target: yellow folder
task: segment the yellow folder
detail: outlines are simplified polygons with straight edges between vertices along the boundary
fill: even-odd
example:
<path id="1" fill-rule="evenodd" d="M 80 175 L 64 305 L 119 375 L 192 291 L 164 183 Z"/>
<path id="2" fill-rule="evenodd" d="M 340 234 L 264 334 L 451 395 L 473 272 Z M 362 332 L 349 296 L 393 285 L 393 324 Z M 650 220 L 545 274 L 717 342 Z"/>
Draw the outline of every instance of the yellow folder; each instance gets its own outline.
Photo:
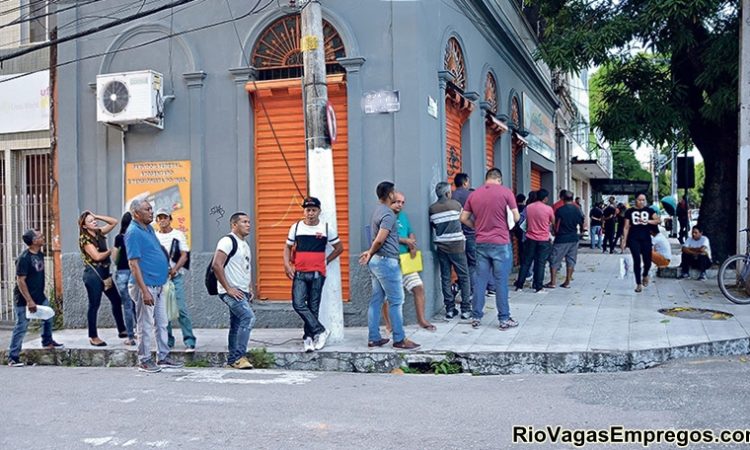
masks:
<path id="1" fill-rule="evenodd" d="M 408 274 L 416 272 L 421 272 L 423 269 L 422 256 L 421 251 L 418 250 L 413 258 L 410 253 L 406 253 L 400 254 L 400 262 L 402 274 Z"/>

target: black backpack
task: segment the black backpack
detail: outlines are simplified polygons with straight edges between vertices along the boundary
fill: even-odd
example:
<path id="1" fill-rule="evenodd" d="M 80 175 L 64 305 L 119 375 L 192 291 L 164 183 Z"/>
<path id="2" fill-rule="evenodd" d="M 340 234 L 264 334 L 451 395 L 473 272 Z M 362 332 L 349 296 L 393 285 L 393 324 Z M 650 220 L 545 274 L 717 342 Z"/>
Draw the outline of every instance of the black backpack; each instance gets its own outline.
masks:
<path id="1" fill-rule="evenodd" d="M 206 269 L 205 276 L 205 286 L 209 295 L 213 296 L 218 295 L 218 281 L 212 267 L 213 263 L 213 256 L 211 261 Z M 238 248 L 238 244 L 236 238 L 230 234 L 226 236 L 230 238 L 232 242 L 232 249 L 228 255 L 224 263 L 224 267 L 226 267 L 229 261 L 236 253 Z"/>

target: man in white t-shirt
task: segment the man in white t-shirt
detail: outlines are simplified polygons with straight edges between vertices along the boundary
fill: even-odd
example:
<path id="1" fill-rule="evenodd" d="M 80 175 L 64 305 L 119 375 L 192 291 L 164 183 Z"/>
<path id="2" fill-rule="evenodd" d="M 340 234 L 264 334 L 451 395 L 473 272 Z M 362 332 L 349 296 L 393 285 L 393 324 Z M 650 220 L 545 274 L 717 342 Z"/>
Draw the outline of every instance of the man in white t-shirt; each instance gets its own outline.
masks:
<path id="1" fill-rule="evenodd" d="M 179 320 L 186 352 L 195 352 L 196 339 L 193 332 L 191 320 L 186 303 L 185 284 L 185 278 L 189 253 L 186 236 L 182 231 L 172 228 L 172 219 L 171 212 L 161 208 L 156 214 L 156 228 L 155 233 L 163 249 L 167 252 L 170 265 L 169 276 L 174 286 L 176 299 L 179 311 Z M 175 346 L 175 339 L 172 332 L 172 325 L 170 320 L 167 325 L 169 349 Z"/>
<path id="2" fill-rule="evenodd" d="M 702 230 L 697 225 L 692 227 L 691 236 L 685 242 L 682 248 L 682 256 L 681 269 L 682 273 L 680 278 L 689 278 L 689 271 L 691 268 L 699 270 L 700 274 L 698 280 L 706 280 L 706 270 L 711 267 L 712 263 L 711 258 L 711 249 L 709 239 L 702 234 Z"/>
<path id="3" fill-rule="evenodd" d="M 321 201 L 314 197 L 308 197 L 303 200 L 304 219 L 291 225 L 283 254 L 285 273 L 292 281 L 292 306 L 304 323 L 303 345 L 305 352 L 323 349 L 330 332 L 318 320 L 319 310 L 326 273 L 327 265 L 343 252 L 343 246 L 334 227 L 320 221 Z M 333 248 L 332 252 L 326 257 L 326 250 L 329 243 Z"/>
<path id="4" fill-rule="evenodd" d="M 652 260 L 657 267 L 668 267 L 672 258 L 671 247 L 666 237 L 659 231 L 658 226 L 653 226 L 650 231 L 652 238 Z"/>
<path id="5" fill-rule="evenodd" d="M 245 212 L 236 212 L 230 217 L 231 233 L 219 240 L 213 259 L 212 267 L 218 282 L 217 288 L 220 299 L 228 306 L 230 314 L 230 325 L 228 339 L 228 366 L 238 369 L 253 369 L 252 365 L 245 356 L 251 331 L 255 322 L 255 315 L 250 305 L 252 297 L 251 256 L 250 248 L 245 239 L 250 233 L 250 218 Z"/>

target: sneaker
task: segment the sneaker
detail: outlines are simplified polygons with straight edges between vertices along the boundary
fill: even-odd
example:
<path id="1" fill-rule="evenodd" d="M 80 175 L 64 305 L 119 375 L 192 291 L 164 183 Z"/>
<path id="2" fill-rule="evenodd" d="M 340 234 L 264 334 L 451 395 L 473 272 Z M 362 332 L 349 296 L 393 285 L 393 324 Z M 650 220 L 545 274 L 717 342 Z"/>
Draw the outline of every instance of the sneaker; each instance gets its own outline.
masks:
<path id="1" fill-rule="evenodd" d="M 164 368 L 182 368 L 183 364 L 175 361 L 168 357 L 164 359 L 157 362 L 158 366 Z"/>
<path id="2" fill-rule="evenodd" d="M 314 344 L 314 349 L 317 350 L 321 350 L 325 345 L 327 340 L 331 333 L 330 331 L 326 329 L 321 333 L 316 336 L 315 335 Z"/>
<path id="3" fill-rule="evenodd" d="M 239 359 L 230 365 L 230 367 L 235 368 L 233 369 L 245 370 L 253 369 L 253 366 L 246 357 L 245 358 L 244 356 Z"/>
<path id="4" fill-rule="evenodd" d="M 644 287 L 640 284 L 638 284 L 635 289 L 635 292 L 638 293 L 642 292 L 643 288 Z"/>
<path id="5" fill-rule="evenodd" d="M 195 351 L 195 346 L 193 345 L 187 345 L 186 348 L 185 353 L 194 353 Z"/>
<path id="6" fill-rule="evenodd" d="M 513 318 L 509 318 L 509 319 L 501 321 L 500 320 L 499 327 L 500 331 L 504 331 L 510 328 L 513 328 L 518 326 L 518 322 L 516 322 Z"/>
<path id="7" fill-rule="evenodd" d="M 368 347 L 371 348 L 377 347 L 381 347 L 386 344 L 391 340 L 386 338 L 382 338 L 376 341 L 369 341 L 368 343 Z"/>
<path id="8" fill-rule="evenodd" d="M 470 311 L 466 311 L 462 313 L 461 312 L 460 318 L 463 320 L 467 320 L 472 318 L 472 314 Z"/>
<path id="9" fill-rule="evenodd" d="M 124 341 L 124 345 L 128 346 L 132 346 L 136 345 L 136 343 L 135 339 L 128 339 Z"/>
<path id="10" fill-rule="evenodd" d="M 313 342 L 312 338 L 308 337 L 304 338 L 303 343 L 304 352 L 309 353 L 309 352 L 313 352 L 315 348 Z"/>
<path id="11" fill-rule="evenodd" d="M 64 348 L 64 344 L 59 343 L 53 340 L 48 344 L 43 346 L 44 349 L 52 350 L 56 349 L 60 349 Z"/>
<path id="12" fill-rule="evenodd" d="M 471 322 L 471 324 L 472 328 L 477 329 L 480 327 L 481 323 L 482 322 L 478 319 L 473 319 Z"/>
<path id="13" fill-rule="evenodd" d="M 162 368 L 155 364 L 152 360 L 150 360 L 143 362 L 139 363 L 138 368 L 139 371 L 149 373 L 157 373 L 162 371 Z"/>
<path id="14" fill-rule="evenodd" d="M 685 279 L 690 278 L 690 274 L 688 272 L 684 272 L 680 274 L 679 279 Z"/>
<path id="15" fill-rule="evenodd" d="M 706 272 L 704 271 L 702 271 L 699 276 L 698 279 L 700 281 L 705 280 L 707 279 Z"/>
<path id="16" fill-rule="evenodd" d="M 446 312 L 445 316 L 445 320 L 449 321 L 450 320 L 451 320 L 459 314 L 459 313 L 458 309 L 454 308 L 451 310 Z"/>
<path id="17" fill-rule="evenodd" d="M 405 339 L 397 343 L 396 341 L 393 345 L 394 349 L 395 348 L 406 350 L 411 350 L 416 349 L 420 347 L 420 344 L 418 344 L 407 339 Z"/>
<path id="18" fill-rule="evenodd" d="M 494 297 L 496 296 L 496 292 L 492 290 L 487 290 L 486 293 L 486 297 Z"/>
<path id="19" fill-rule="evenodd" d="M 25 366 L 25 364 L 19 360 L 17 359 L 9 359 L 8 362 L 8 366 L 11 367 L 21 367 Z"/>
<path id="20" fill-rule="evenodd" d="M 523 287 L 516 286 L 515 288 L 515 292 L 523 291 Z"/>
<path id="21" fill-rule="evenodd" d="M 540 288 L 535 290 L 535 294 L 546 294 L 549 292 L 543 288 Z"/>

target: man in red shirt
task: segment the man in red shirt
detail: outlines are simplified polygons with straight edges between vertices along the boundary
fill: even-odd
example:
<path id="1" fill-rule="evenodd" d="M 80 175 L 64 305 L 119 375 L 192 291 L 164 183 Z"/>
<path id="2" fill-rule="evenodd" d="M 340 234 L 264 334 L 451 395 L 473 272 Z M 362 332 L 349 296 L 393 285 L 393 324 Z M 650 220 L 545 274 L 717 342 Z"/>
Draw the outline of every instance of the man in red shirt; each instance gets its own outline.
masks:
<path id="1" fill-rule="evenodd" d="M 481 322 L 485 301 L 485 295 L 490 277 L 494 276 L 496 291 L 496 304 L 500 330 L 506 330 L 519 324 L 511 318 L 508 300 L 508 278 L 512 263 L 512 252 L 508 222 L 509 210 L 515 223 L 520 219 L 514 194 L 506 187 L 502 185 L 502 173 L 498 168 L 492 168 L 486 173 L 485 184 L 471 193 L 465 204 L 460 219 L 463 224 L 475 230 L 477 247 L 476 252 L 477 268 L 472 305 L 472 327 L 478 328 Z"/>
<path id="2" fill-rule="evenodd" d="M 559 196 L 559 200 L 553 204 L 552 209 L 553 207 L 553 212 L 557 213 L 557 210 L 565 204 L 564 198 L 568 192 L 568 191 L 564 189 L 560 191 Z"/>
<path id="3" fill-rule="evenodd" d="M 521 291 L 531 265 L 534 264 L 533 287 L 536 293 L 544 293 L 543 284 L 545 266 L 550 254 L 552 246 L 550 240 L 550 228 L 554 223 L 554 210 L 547 204 L 549 193 L 544 189 L 540 189 L 537 193 L 537 201 L 526 207 L 526 240 L 524 244 L 524 253 L 523 262 L 518 278 L 515 283 L 516 291 Z"/>

